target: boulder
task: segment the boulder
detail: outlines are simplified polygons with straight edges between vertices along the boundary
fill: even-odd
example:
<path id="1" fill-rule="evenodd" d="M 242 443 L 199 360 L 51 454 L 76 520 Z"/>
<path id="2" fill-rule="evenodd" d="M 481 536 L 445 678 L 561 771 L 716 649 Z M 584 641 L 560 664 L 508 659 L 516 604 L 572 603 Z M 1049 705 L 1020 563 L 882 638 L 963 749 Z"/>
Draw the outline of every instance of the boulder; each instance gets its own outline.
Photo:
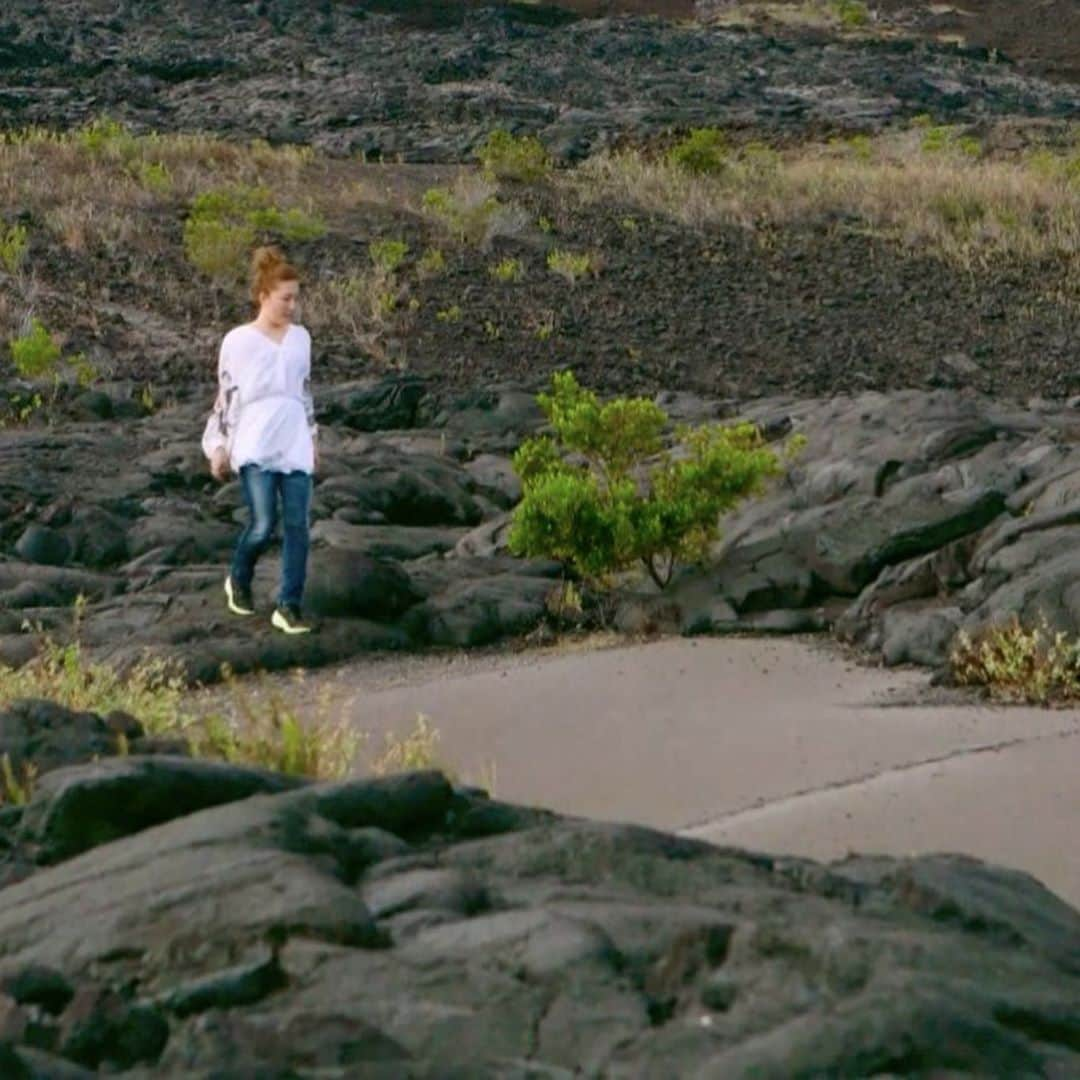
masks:
<path id="1" fill-rule="evenodd" d="M 368 557 L 343 548 L 323 548 L 313 553 L 305 594 L 305 607 L 318 616 L 357 616 L 373 620 L 393 621 L 421 599 L 405 570 L 395 562 Z"/>

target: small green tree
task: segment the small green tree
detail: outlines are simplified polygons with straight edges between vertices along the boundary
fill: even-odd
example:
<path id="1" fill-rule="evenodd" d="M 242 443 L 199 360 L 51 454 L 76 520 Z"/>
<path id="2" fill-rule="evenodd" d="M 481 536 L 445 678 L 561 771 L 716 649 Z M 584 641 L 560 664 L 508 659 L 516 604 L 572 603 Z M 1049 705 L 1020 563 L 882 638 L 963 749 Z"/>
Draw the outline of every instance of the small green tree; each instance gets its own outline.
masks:
<path id="1" fill-rule="evenodd" d="M 781 461 L 751 424 L 679 429 L 674 447 L 664 450 L 663 437 L 668 415 L 651 400 L 620 398 L 601 405 L 595 394 L 581 387 L 571 372 L 554 375 L 552 392 L 537 398 L 556 435 L 527 440 L 514 455 L 514 467 L 522 481 L 523 497 L 513 516 L 509 538 L 511 550 L 518 555 L 559 559 L 587 579 L 598 581 L 640 562 L 660 589 L 670 582 L 676 563 L 701 559 L 719 532 L 719 516 L 744 498 L 759 491 L 765 479 L 781 470 Z"/>

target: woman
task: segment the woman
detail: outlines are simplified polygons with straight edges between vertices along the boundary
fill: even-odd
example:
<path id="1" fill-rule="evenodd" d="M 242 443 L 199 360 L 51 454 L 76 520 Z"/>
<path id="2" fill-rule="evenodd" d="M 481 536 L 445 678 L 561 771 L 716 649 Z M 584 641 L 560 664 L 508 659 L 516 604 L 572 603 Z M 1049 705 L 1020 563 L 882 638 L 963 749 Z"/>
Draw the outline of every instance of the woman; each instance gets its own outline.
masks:
<path id="1" fill-rule="evenodd" d="M 252 297 L 257 313 L 253 321 L 230 330 L 222 341 L 219 360 L 219 392 L 201 442 L 214 479 L 224 481 L 231 471 L 239 475 L 250 519 L 240 536 L 224 586 L 229 610 L 238 615 L 251 616 L 255 611 L 251 588 L 256 561 L 272 541 L 280 499 L 283 538 L 281 584 L 271 624 L 285 633 L 298 634 L 310 631 L 301 614 L 309 544 L 309 512 L 313 474 L 317 465 L 317 433 L 310 390 L 310 334 L 292 320 L 299 294 L 299 275 L 277 248 L 259 248 L 254 254 L 252 268 Z"/>

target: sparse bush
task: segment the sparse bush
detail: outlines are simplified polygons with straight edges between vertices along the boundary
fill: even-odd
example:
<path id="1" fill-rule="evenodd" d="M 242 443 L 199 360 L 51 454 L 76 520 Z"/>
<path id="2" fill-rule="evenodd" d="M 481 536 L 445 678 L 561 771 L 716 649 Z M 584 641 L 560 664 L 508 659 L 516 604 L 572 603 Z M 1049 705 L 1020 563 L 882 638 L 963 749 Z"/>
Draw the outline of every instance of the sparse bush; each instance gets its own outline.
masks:
<path id="1" fill-rule="evenodd" d="M 719 175 L 729 167 L 729 152 L 726 138 L 723 131 L 712 127 L 694 129 L 668 152 L 667 162 L 671 165 L 694 174 L 711 175 Z"/>
<path id="2" fill-rule="evenodd" d="M 514 456 L 514 467 L 522 482 L 524 495 L 513 516 L 509 539 L 511 550 L 519 555 L 559 559 L 587 579 L 600 582 L 640 561 L 659 588 L 667 585 L 677 562 L 701 559 L 719 532 L 719 515 L 760 489 L 766 478 L 780 471 L 780 461 L 752 425 L 716 426 L 680 430 L 676 448 L 665 452 L 661 438 L 668 419 L 664 411 L 649 399 L 617 399 L 603 405 L 568 372 L 554 376 L 552 393 L 539 395 L 539 403 L 556 436 L 526 440 Z M 580 455 L 585 464 L 570 464 L 565 455 Z"/>
<path id="3" fill-rule="evenodd" d="M 75 133 L 76 142 L 91 156 L 116 160 L 128 160 L 136 154 L 138 149 L 138 138 L 123 124 L 108 117 L 101 117 L 94 120 Z"/>
<path id="4" fill-rule="evenodd" d="M 489 274 L 496 280 L 503 283 L 519 282 L 524 275 L 524 269 L 520 259 L 508 257 L 489 267 Z"/>
<path id="5" fill-rule="evenodd" d="M 516 181 L 526 183 L 536 182 L 546 177 L 551 172 L 552 164 L 547 151 L 540 140 L 533 136 L 516 137 L 505 130 L 497 129 L 491 133 L 477 151 L 476 155 L 482 166 L 484 174 L 488 179 Z"/>
<path id="6" fill-rule="evenodd" d="M 435 187 L 427 190 L 422 197 L 422 210 L 440 224 L 459 242 L 485 247 L 498 235 L 513 235 L 523 229 L 527 218 L 519 208 L 501 203 L 490 184 L 465 177 L 458 181 L 454 189 Z"/>
<path id="7" fill-rule="evenodd" d="M 446 265 L 445 257 L 440 248 L 428 248 L 419 259 L 417 265 L 417 271 L 421 279 L 434 277 L 443 272 Z"/>
<path id="8" fill-rule="evenodd" d="M 306 717 L 288 704 L 282 694 L 275 692 L 258 696 L 243 689 L 227 666 L 222 672 L 231 698 L 231 716 L 227 718 L 215 712 L 184 723 L 183 729 L 197 755 L 218 758 L 235 763 L 263 768 L 292 775 L 328 780 L 346 777 L 354 767 L 365 737 L 345 716 L 331 719 L 326 699 L 317 702 L 314 711 Z"/>
<path id="9" fill-rule="evenodd" d="M 455 304 L 447 307 L 436 312 L 436 317 L 438 321 L 446 323 L 457 323 L 461 321 L 462 315 L 462 310 L 459 305 Z"/>
<path id="10" fill-rule="evenodd" d="M 368 770 L 373 776 L 384 776 L 397 773 L 430 769 L 437 766 L 437 746 L 440 740 L 440 732 L 429 725 L 429 718 L 422 714 L 418 714 L 414 730 L 403 737 L 391 732 L 386 732 L 383 750 L 369 763 Z"/>
<path id="11" fill-rule="evenodd" d="M 80 353 L 68 359 L 67 363 L 71 369 L 79 386 L 86 389 L 98 380 L 100 374 L 96 366 L 86 358 L 85 354 Z"/>
<path id="12" fill-rule="evenodd" d="M 18 336 L 9 340 L 9 345 L 16 370 L 23 377 L 29 379 L 37 379 L 55 375 L 61 358 L 61 349 L 53 337 L 37 318 L 33 318 L 28 327 Z"/>
<path id="13" fill-rule="evenodd" d="M 950 655 L 950 665 L 955 681 L 961 685 L 983 687 L 995 698 L 1003 701 L 1041 704 L 1074 702 L 1080 699 L 1080 642 L 1070 640 L 1065 633 L 1052 630 L 1043 618 L 1037 627 L 1026 628 L 1016 617 L 1005 625 L 991 628 L 973 636 L 964 631 L 958 633 Z"/>
<path id="14" fill-rule="evenodd" d="M 836 18 L 845 29 L 856 29 L 866 26 L 870 20 L 870 15 L 866 4 L 860 0 L 831 0 L 830 6 Z"/>
<path id="15" fill-rule="evenodd" d="M 392 240 L 376 240 L 369 245 L 369 257 L 376 268 L 386 274 L 392 274 L 402 265 L 409 253 L 408 244 L 402 241 Z"/>
<path id="16" fill-rule="evenodd" d="M 32 796 L 37 777 L 37 768 L 30 762 L 24 762 L 17 771 L 11 761 L 9 754 L 5 753 L 0 758 L 0 807 L 7 805 L 21 806 L 27 804 Z"/>
<path id="17" fill-rule="evenodd" d="M 528 324 L 537 340 L 545 341 L 551 338 L 555 331 L 556 325 L 555 312 L 549 309 L 531 315 Z"/>
<path id="18" fill-rule="evenodd" d="M 7 395 L 2 412 L 0 412 L 0 428 L 6 427 L 11 422 L 21 426 L 29 423 L 45 406 L 44 399 L 40 393 L 23 394 L 17 392 Z"/>
<path id="19" fill-rule="evenodd" d="M 950 152 L 977 159 L 982 154 L 982 144 L 975 137 L 961 135 L 956 128 L 946 125 L 933 125 L 924 127 L 921 142 L 921 150 L 927 154 L 936 154 Z"/>
<path id="20" fill-rule="evenodd" d="M 547 256 L 547 266 L 553 272 L 564 278 L 573 285 L 581 278 L 591 274 L 595 274 L 598 268 L 598 263 L 593 255 L 586 253 L 575 253 L 561 249 L 553 249 Z"/>
<path id="21" fill-rule="evenodd" d="M 173 177 L 167 166 L 163 162 L 145 161 L 137 161 L 131 171 L 136 180 L 143 189 L 155 195 L 167 195 L 173 188 Z"/>
<path id="22" fill-rule="evenodd" d="M 238 280 L 244 274 L 256 236 L 255 229 L 248 223 L 229 223 L 214 219 L 197 220 L 190 217 L 184 229 L 184 247 L 186 256 L 195 268 L 213 280 L 227 282 Z"/>
<path id="23" fill-rule="evenodd" d="M 18 224 L 8 226 L 0 226 L 0 262 L 9 274 L 15 275 L 20 271 L 27 255 L 28 247 L 28 232 L 25 226 Z"/>

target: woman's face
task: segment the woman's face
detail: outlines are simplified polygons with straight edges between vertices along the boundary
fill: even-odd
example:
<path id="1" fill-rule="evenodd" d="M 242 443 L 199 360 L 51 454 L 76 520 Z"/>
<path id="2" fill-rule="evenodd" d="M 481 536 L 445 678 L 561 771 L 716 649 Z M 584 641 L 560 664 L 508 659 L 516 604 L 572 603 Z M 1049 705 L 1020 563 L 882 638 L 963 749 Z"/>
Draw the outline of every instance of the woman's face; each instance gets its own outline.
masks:
<path id="1" fill-rule="evenodd" d="M 280 282 L 270 291 L 262 294 L 260 310 L 260 316 L 264 317 L 273 325 L 285 325 L 292 321 L 297 305 L 299 293 L 299 283 L 295 281 Z"/>

